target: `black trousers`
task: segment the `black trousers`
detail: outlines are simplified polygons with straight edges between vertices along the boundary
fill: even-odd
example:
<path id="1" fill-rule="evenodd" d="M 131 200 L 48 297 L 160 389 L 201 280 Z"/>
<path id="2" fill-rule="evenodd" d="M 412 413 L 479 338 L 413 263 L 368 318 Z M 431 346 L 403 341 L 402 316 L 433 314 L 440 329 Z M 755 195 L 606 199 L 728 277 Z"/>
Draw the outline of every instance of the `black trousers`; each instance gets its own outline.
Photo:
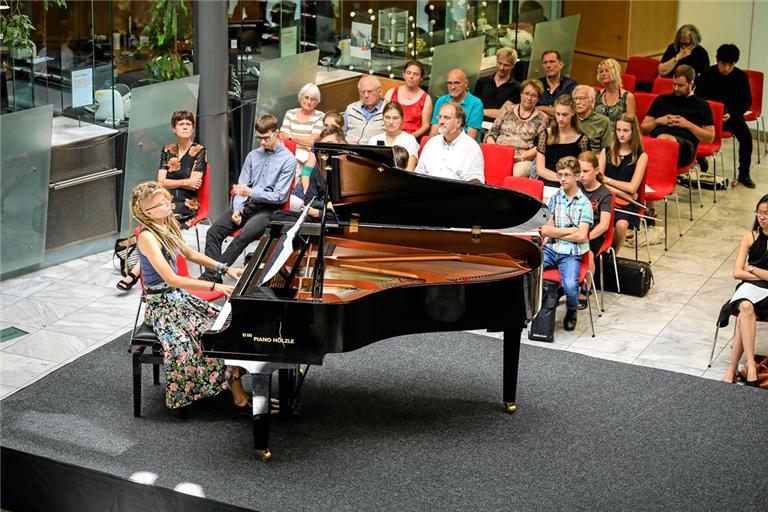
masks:
<path id="1" fill-rule="evenodd" d="M 723 123 L 723 129 L 732 133 L 739 144 L 739 176 L 749 176 L 751 163 L 751 155 L 753 147 L 751 132 L 743 118 L 732 118 Z"/>
<path id="2" fill-rule="evenodd" d="M 274 205 L 267 205 L 248 201 L 245 206 L 242 213 L 242 220 L 240 225 L 235 224 L 232 219 L 233 209 L 230 209 L 219 217 L 207 231 L 206 239 L 205 254 L 214 260 L 232 265 L 249 244 L 260 237 L 265 231 L 269 224 L 271 215 L 281 207 Z M 232 241 L 223 254 L 221 250 L 224 240 L 238 229 L 242 230 Z M 214 272 L 207 268 L 203 275 L 214 277 Z"/>

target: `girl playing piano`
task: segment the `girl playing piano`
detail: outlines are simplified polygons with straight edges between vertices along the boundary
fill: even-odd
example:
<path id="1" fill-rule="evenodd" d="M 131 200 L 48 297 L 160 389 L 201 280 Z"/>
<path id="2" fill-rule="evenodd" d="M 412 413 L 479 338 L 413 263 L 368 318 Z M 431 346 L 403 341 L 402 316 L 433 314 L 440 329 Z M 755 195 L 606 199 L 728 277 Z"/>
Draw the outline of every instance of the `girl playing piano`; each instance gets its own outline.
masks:
<path id="1" fill-rule="evenodd" d="M 155 182 L 146 182 L 136 186 L 132 192 L 130 203 L 131 213 L 141 224 L 138 239 L 139 260 L 146 297 L 145 322 L 152 327 L 162 344 L 166 377 L 166 406 L 173 409 L 187 405 L 198 399 L 215 395 L 223 390 L 231 389 L 237 407 L 247 406 L 249 397 L 241 385 L 238 368 L 226 367 L 221 360 L 203 358 L 199 341 L 200 335 L 211 327 L 219 311 L 218 307 L 190 294 L 186 289 L 218 291 L 228 296 L 233 292 L 233 286 L 177 275 L 175 260 L 179 252 L 190 261 L 226 274 L 238 279 L 243 269 L 230 268 L 194 250 L 183 241 L 178 221 L 174 217 L 171 207 L 171 194 Z"/>

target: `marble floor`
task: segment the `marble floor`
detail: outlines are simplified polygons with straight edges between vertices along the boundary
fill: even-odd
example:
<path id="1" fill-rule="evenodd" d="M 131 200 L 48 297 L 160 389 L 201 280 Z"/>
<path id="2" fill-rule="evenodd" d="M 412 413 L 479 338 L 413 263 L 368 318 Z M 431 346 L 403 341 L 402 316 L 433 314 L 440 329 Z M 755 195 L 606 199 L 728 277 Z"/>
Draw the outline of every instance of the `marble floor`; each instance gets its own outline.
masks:
<path id="1" fill-rule="evenodd" d="M 735 286 L 731 271 L 739 237 L 753 222 L 756 201 L 768 190 L 768 165 L 764 156 L 761 164 L 753 166 L 752 175 L 758 186 L 754 191 L 740 186 L 718 193 L 717 203 L 713 203 L 712 191 L 703 190 L 704 205 L 699 205 L 698 196 L 694 191 L 693 222 L 688 217 L 688 189 L 679 187 L 683 237 L 679 238 L 674 202 L 670 200 L 669 250 L 665 252 L 662 245 L 652 245 L 650 249 L 655 285 L 645 298 L 605 293 L 604 314 L 595 317 L 595 337 L 591 336 L 587 311 L 580 312 L 577 329 L 569 333 L 562 329 L 563 307 L 558 308 L 557 327 L 554 343 L 529 342 L 524 335 L 524 343 L 585 354 L 593 357 L 652 367 L 714 379 L 721 379 L 729 360 L 729 349 L 724 350 L 711 367 L 707 366 L 711 350 L 717 313 Z M 125 294 L 114 287 L 119 275 L 113 265 L 111 251 L 86 257 L 0 282 L 0 330 L 15 326 L 26 334 L 0 342 L 0 398 L 9 395 L 128 331 L 133 324 L 140 297 L 139 287 Z M 758 325 L 758 353 L 768 353 L 768 326 Z M 717 351 L 727 344 L 734 330 L 730 326 L 719 333 Z M 724 144 L 726 177 L 732 174 L 730 141 Z M 621 256 L 632 257 L 635 249 L 623 248 Z M 645 247 L 640 247 L 640 258 L 646 257 Z M 187 233 L 188 240 L 194 244 L 194 233 Z"/>

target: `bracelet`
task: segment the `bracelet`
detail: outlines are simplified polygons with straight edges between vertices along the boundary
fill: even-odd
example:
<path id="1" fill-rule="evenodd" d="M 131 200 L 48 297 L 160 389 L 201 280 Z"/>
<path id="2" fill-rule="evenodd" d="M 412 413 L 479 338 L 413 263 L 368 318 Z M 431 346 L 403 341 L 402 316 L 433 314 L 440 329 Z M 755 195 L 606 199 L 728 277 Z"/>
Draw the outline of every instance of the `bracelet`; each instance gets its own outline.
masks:
<path id="1" fill-rule="evenodd" d="M 216 282 L 212 282 L 211 286 L 210 291 L 214 291 L 215 287 L 216 283 L 217 284 Z"/>
<path id="2" fill-rule="evenodd" d="M 225 274 L 229 269 L 229 266 L 225 263 L 221 262 L 218 262 L 216 266 L 216 271 L 221 275 Z"/>

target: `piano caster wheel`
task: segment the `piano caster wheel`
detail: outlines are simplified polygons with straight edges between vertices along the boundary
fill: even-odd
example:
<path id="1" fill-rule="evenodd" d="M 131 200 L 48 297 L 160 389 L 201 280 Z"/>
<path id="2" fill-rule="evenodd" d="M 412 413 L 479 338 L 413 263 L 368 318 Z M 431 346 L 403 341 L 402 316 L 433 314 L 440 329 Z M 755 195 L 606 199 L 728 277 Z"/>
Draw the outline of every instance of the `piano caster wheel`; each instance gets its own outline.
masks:
<path id="1" fill-rule="evenodd" d="M 511 414 L 515 413 L 517 411 L 517 407 L 516 403 L 512 402 L 505 402 L 504 404 L 504 408 L 506 413 Z"/>
<path id="2" fill-rule="evenodd" d="M 268 449 L 264 449 L 266 450 L 256 450 L 256 455 L 260 458 L 262 462 L 266 463 L 270 461 L 272 457 L 272 452 Z"/>

